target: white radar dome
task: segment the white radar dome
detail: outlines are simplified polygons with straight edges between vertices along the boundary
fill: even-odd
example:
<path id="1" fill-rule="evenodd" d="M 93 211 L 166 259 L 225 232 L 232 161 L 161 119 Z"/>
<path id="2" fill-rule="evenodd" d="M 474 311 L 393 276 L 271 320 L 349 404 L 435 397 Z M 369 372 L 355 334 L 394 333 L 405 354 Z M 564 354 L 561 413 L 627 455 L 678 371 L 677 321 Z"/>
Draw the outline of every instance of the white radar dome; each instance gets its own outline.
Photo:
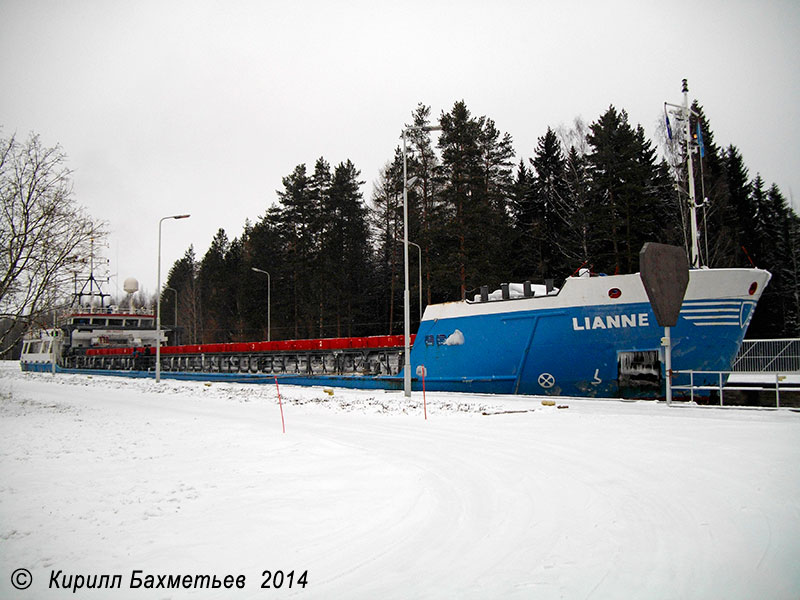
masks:
<path id="1" fill-rule="evenodd" d="M 132 277 L 126 278 L 123 284 L 123 288 L 125 292 L 131 294 L 136 293 L 139 289 L 139 285 L 138 280 Z"/>

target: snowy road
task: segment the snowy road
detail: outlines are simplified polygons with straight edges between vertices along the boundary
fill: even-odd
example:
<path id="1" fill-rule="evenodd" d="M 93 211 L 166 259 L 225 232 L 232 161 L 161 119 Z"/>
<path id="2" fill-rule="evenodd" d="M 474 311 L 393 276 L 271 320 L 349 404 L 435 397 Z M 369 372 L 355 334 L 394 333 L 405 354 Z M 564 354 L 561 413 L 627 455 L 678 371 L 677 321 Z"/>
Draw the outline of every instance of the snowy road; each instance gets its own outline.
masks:
<path id="1" fill-rule="evenodd" d="M 429 394 L 427 422 L 417 393 L 410 407 L 401 394 L 337 389 L 332 397 L 319 388 L 282 387 L 287 432 L 283 435 L 275 387 L 98 378 L 23 374 L 6 362 L 0 374 L 0 598 L 537 598 L 799 598 L 800 584 L 800 413 L 672 407 L 657 403 L 569 400 L 565 409 L 541 406 L 540 399 Z M 232 590 L 130 589 L 131 571 L 154 575 L 177 574 L 246 575 L 246 587 Z M 51 572 L 62 575 L 122 574 L 121 589 L 50 589 Z M 264 570 L 295 573 L 292 587 L 261 589 Z M 28 568 L 34 581 L 24 592 L 10 587 L 13 571 Z M 307 570 L 306 586 L 296 581 Z M 504 410 L 529 411 L 483 415 Z"/>

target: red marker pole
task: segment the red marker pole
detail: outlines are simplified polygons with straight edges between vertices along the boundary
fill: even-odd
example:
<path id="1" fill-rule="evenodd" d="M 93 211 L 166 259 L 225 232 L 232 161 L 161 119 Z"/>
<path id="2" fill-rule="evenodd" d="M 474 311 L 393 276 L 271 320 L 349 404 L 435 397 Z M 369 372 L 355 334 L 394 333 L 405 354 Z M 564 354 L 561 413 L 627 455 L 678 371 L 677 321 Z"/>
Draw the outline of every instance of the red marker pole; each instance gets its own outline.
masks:
<path id="1" fill-rule="evenodd" d="M 285 426 L 283 410 L 281 397 L 278 384 L 277 376 L 275 376 L 275 380 L 276 388 L 278 396 L 281 415 L 283 433 L 285 434 Z"/>

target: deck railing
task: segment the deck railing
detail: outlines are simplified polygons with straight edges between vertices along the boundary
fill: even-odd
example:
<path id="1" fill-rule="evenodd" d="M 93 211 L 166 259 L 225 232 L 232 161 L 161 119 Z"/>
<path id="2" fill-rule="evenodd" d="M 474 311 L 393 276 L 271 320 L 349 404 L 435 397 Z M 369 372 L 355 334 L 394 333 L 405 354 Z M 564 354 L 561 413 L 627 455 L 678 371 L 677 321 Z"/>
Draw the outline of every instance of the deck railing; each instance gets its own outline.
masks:
<path id="1" fill-rule="evenodd" d="M 727 378 L 735 372 L 731 371 L 682 371 L 674 370 L 673 375 L 688 375 L 690 379 L 689 385 L 673 385 L 672 390 L 684 390 L 690 392 L 690 401 L 695 402 L 695 396 L 710 392 L 717 392 L 719 406 L 725 406 L 725 393 L 734 391 L 761 392 L 775 393 L 775 408 L 781 408 L 781 393 L 800 393 L 800 386 L 795 378 L 789 375 L 796 375 L 776 372 L 767 374 L 763 373 L 750 373 L 751 377 L 745 382 L 732 384 Z M 709 375 L 713 375 L 716 382 L 712 384 L 708 383 Z M 705 383 L 695 383 L 695 375 Z"/>
<path id="2" fill-rule="evenodd" d="M 774 373 L 778 372 L 785 373 L 800 372 L 800 339 L 778 339 L 744 340 L 731 368 L 735 372 L 763 372 Z"/>

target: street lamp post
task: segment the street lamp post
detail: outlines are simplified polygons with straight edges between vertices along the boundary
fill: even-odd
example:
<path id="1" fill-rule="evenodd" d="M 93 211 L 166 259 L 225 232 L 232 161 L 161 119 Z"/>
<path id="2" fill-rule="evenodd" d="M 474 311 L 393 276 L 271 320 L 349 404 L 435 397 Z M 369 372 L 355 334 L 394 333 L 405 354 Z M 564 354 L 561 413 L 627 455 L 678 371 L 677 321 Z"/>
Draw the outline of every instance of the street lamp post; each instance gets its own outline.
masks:
<path id="1" fill-rule="evenodd" d="M 260 273 L 267 275 L 268 280 L 267 303 L 267 341 L 270 341 L 270 337 L 271 323 L 270 324 L 271 301 L 270 297 L 271 291 L 271 276 L 267 271 L 253 267 L 250 267 L 252 271 Z"/>
<path id="2" fill-rule="evenodd" d="M 421 247 L 417 244 L 409 240 L 408 244 L 417 248 L 418 252 L 418 260 L 419 282 L 419 319 L 421 324 L 423 313 L 423 305 L 422 298 L 423 300 L 422 285 L 422 257 L 421 253 L 422 251 Z M 409 179 L 409 184 L 413 182 L 418 178 L 413 177 Z M 404 241 L 396 237 L 396 241 L 399 242 Z"/>
<path id="3" fill-rule="evenodd" d="M 156 348 L 156 361 L 155 378 L 157 383 L 160 382 L 160 356 L 161 334 L 161 311 L 160 307 L 161 289 L 161 238 L 162 224 L 164 220 L 173 219 L 184 219 L 190 217 L 189 213 L 182 215 L 175 215 L 164 217 L 159 220 L 158 239 L 158 254 L 157 277 L 157 320 L 156 327 L 157 331 Z"/>
<path id="4" fill-rule="evenodd" d="M 423 296 L 422 287 L 422 258 L 421 254 L 422 250 L 420 246 L 414 242 L 408 241 L 409 245 L 417 247 L 418 252 L 418 256 L 419 262 L 418 266 L 419 276 L 419 319 L 421 324 L 423 313 L 423 307 L 422 300 Z"/>
<path id="5" fill-rule="evenodd" d="M 429 132 L 442 130 L 441 126 L 433 125 L 429 126 L 415 126 L 405 127 L 402 132 L 403 150 L 403 215 L 404 231 L 403 235 L 404 247 L 404 396 L 411 397 L 410 333 L 410 307 L 409 274 L 408 207 L 407 196 L 408 183 L 407 172 L 407 133 L 415 131 Z"/>

